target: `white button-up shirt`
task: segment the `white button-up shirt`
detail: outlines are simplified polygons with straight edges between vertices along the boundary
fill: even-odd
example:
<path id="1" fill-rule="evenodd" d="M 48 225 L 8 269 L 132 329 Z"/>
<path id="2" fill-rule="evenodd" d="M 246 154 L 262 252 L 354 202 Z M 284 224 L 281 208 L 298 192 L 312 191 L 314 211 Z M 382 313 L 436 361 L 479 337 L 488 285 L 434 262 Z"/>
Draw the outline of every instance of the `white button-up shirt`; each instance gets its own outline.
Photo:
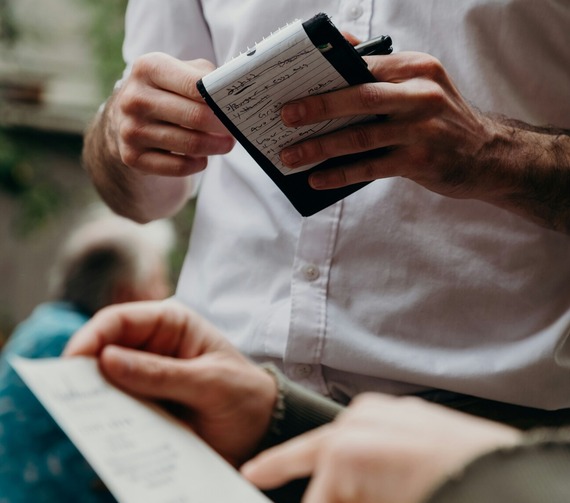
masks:
<path id="1" fill-rule="evenodd" d="M 537 407 L 552 408 L 570 407 L 570 269 L 570 237 L 537 226 L 504 210 L 476 200 L 457 200 L 439 196 L 408 180 L 396 178 L 375 181 L 353 195 L 309 218 L 302 218 L 239 144 L 229 155 L 211 158 L 202 178 L 191 243 L 176 295 L 218 325 L 243 352 L 258 361 L 273 360 L 295 381 L 342 401 L 364 390 L 404 393 L 436 388 Z M 340 29 L 363 39 L 382 34 L 392 35 L 395 49 L 429 52 L 441 60 L 465 97 L 481 110 L 496 112 L 537 125 L 570 126 L 570 2 L 557 0 L 437 0 L 433 1 L 403 0 L 130 0 L 124 53 L 128 64 L 145 52 L 161 50 L 187 61 L 201 56 L 221 64 L 293 18 L 306 19 L 318 12 L 326 12 Z"/>

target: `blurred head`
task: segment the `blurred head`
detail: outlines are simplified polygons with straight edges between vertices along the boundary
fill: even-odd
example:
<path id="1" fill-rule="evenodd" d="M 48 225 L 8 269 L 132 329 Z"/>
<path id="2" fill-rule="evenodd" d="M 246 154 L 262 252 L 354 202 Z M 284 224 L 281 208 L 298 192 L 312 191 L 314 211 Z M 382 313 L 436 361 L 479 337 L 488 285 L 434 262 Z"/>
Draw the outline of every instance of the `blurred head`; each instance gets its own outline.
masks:
<path id="1" fill-rule="evenodd" d="M 53 299 L 72 303 L 86 314 L 91 315 L 107 305 L 118 303 L 142 300 L 158 300 L 166 297 L 172 292 L 168 274 L 167 257 L 174 244 L 175 234 L 171 222 L 164 220 L 141 225 L 99 208 L 95 211 L 91 211 L 86 219 L 75 228 L 64 243 L 56 259 L 50 278 L 50 294 Z"/>

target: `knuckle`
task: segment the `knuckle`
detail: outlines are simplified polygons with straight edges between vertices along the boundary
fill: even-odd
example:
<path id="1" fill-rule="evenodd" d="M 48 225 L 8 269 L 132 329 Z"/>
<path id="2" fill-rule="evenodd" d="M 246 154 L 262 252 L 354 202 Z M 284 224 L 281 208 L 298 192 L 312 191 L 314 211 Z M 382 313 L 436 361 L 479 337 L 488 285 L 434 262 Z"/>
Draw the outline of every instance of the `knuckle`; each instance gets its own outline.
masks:
<path id="1" fill-rule="evenodd" d="M 351 183 L 350 181 L 350 177 L 348 175 L 348 170 L 344 169 L 340 169 L 338 173 L 338 181 L 340 185 L 347 185 Z"/>
<path id="2" fill-rule="evenodd" d="M 133 89 L 131 86 L 130 88 L 125 88 L 122 94 L 122 98 L 119 104 L 119 107 L 122 113 L 126 116 L 131 116 L 144 114 L 152 110 L 153 105 L 151 101 L 144 92 L 140 92 L 137 88 Z"/>
<path id="3" fill-rule="evenodd" d="M 153 73 L 158 70 L 165 59 L 166 55 L 158 52 L 151 52 L 140 56 L 135 60 L 132 67 L 131 73 L 132 77 L 145 79 L 148 75 Z"/>
<path id="4" fill-rule="evenodd" d="M 327 151 L 327 147 L 322 139 L 318 138 L 313 141 L 308 142 L 300 147 L 304 152 L 306 158 L 311 159 L 319 159 L 326 155 Z"/>
<path id="5" fill-rule="evenodd" d="M 198 153 L 200 147 L 202 143 L 196 136 L 190 132 L 184 136 L 182 145 L 184 153 L 190 155 Z"/>
<path id="6" fill-rule="evenodd" d="M 203 107 L 190 104 L 185 109 L 182 116 L 183 124 L 181 125 L 188 126 L 197 126 L 203 123 L 205 119 L 205 115 Z"/>
<path id="7" fill-rule="evenodd" d="M 363 125 L 359 126 L 355 126 L 350 133 L 349 140 L 351 147 L 361 150 L 369 150 L 373 148 L 375 139 L 372 133 L 370 128 Z"/>
<path id="8" fill-rule="evenodd" d="M 215 69 L 215 65 L 210 61 L 206 59 L 202 58 L 197 59 L 193 61 L 195 68 L 204 73 L 208 73 L 214 70 Z"/>
<path id="9" fill-rule="evenodd" d="M 360 172 L 359 181 L 370 181 L 376 179 L 376 167 L 374 159 L 365 159 L 361 165 Z"/>
<path id="10" fill-rule="evenodd" d="M 123 120 L 120 125 L 118 132 L 121 142 L 127 145 L 133 145 L 137 143 L 142 134 L 143 126 L 136 121 L 132 120 Z"/>
<path id="11" fill-rule="evenodd" d="M 135 367 L 133 371 L 142 376 L 149 382 L 151 382 L 156 388 L 161 388 L 165 385 L 167 385 L 172 381 L 173 371 L 168 365 L 163 365 L 154 359 L 150 359 L 144 363 L 144 368 L 139 368 Z"/>
<path id="12" fill-rule="evenodd" d="M 376 395 L 371 392 L 366 392 L 358 395 L 351 401 L 351 407 L 356 408 L 366 407 L 374 403 L 377 399 Z"/>
<path id="13" fill-rule="evenodd" d="M 141 152 L 137 149 L 122 144 L 119 148 L 119 151 L 122 162 L 128 167 L 132 168 L 137 165 L 141 155 Z"/>
<path id="14" fill-rule="evenodd" d="M 211 63 L 204 59 L 200 59 L 192 62 L 192 65 L 186 66 L 180 77 L 180 84 L 186 96 L 192 98 L 192 99 L 200 97 L 196 85 L 199 79 L 209 73 L 214 69 L 212 63 Z"/>
<path id="15" fill-rule="evenodd" d="M 423 54 L 418 57 L 418 60 L 416 66 L 420 73 L 429 78 L 435 81 L 441 81 L 445 75 L 445 71 L 443 66 L 439 59 L 431 55 Z"/>
<path id="16" fill-rule="evenodd" d="M 433 113 L 441 111 L 444 107 L 446 102 L 446 94 L 441 86 L 432 83 L 431 85 L 428 85 L 424 91 L 424 100 L 429 110 Z"/>
<path id="17" fill-rule="evenodd" d="M 207 166 L 208 162 L 208 158 L 204 156 L 198 157 L 175 156 L 174 162 L 172 163 L 172 167 L 174 176 L 184 176 L 204 170 Z"/>
<path id="18" fill-rule="evenodd" d="M 427 167 L 432 166 L 434 160 L 434 155 L 432 149 L 428 145 L 422 144 L 418 144 L 411 152 L 411 159 L 414 165 L 418 168 L 423 168 Z"/>
<path id="19" fill-rule="evenodd" d="M 93 320 L 112 320 L 121 309 L 121 307 L 117 304 L 112 304 L 103 307 L 97 311 L 93 317 Z"/>
<path id="20" fill-rule="evenodd" d="M 123 163 L 129 167 L 133 167 L 137 165 L 141 155 L 141 149 L 137 146 L 138 142 L 139 134 L 140 129 L 128 124 L 122 124 L 119 130 L 119 137 L 118 144 L 119 154 Z"/>
<path id="21" fill-rule="evenodd" d="M 330 107 L 328 103 L 328 96 L 324 95 L 317 95 L 311 102 L 313 106 L 315 112 L 318 117 L 327 117 L 330 111 Z"/>
<path id="22" fill-rule="evenodd" d="M 130 76 L 133 78 L 144 78 L 148 70 L 150 64 L 149 61 L 149 56 L 151 56 L 147 54 L 137 58 L 133 63 Z"/>
<path id="23" fill-rule="evenodd" d="M 358 87 L 358 97 L 363 106 L 369 107 L 373 107 L 382 101 L 382 91 L 380 86 L 373 84 L 364 84 Z"/>
<path id="24" fill-rule="evenodd" d="M 181 82 L 182 88 L 187 96 L 193 96 L 197 94 L 196 84 L 199 79 L 200 78 L 191 73 L 183 75 Z"/>

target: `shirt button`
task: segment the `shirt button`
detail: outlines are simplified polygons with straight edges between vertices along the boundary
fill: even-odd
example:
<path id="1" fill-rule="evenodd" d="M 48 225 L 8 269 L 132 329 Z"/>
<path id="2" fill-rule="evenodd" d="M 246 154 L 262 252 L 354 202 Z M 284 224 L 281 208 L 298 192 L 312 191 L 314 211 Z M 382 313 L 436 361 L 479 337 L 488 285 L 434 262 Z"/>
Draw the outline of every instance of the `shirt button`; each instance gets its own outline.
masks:
<path id="1" fill-rule="evenodd" d="M 303 274 L 306 280 L 311 281 L 313 281 L 319 278 L 320 274 L 319 269 L 314 265 L 306 265 L 303 269 Z"/>
<path id="2" fill-rule="evenodd" d="M 295 366 L 295 373 L 297 377 L 302 378 L 306 378 L 310 376 L 313 372 L 313 370 L 312 366 L 305 364 L 299 364 Z"/>
<path id="3" fill-rule="evenodd" d="M 363 13 L 363 9 L 361 5 L 357 5 L 352 7 L 348 10 L 348 18 L 351 20 L 356 20 L 361 17 Z"/>

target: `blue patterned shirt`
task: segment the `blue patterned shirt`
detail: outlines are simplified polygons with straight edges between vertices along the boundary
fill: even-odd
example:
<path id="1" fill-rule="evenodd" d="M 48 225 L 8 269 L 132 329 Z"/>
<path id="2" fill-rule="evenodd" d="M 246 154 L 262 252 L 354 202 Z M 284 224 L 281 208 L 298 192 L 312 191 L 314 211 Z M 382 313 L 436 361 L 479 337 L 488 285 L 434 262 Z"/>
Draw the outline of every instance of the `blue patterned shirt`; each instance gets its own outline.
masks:
<path id="1" fill-rule="evenodd" d="M 59 356 L 72 334 L 86 322 L 88 317 L 74 309 L 71 305 L 63 303 L 46 303 L 37 307 L 29 318 L 18 326 L 0 355 L 0 503 L 52 503 L 57 502 L 108 503 L 116 501 L 111 495 L 77 449 L 67 437 L 15 372 L 8 362 L 9 356 L 16 355 L 31 358 L 54 357 Z"/>

